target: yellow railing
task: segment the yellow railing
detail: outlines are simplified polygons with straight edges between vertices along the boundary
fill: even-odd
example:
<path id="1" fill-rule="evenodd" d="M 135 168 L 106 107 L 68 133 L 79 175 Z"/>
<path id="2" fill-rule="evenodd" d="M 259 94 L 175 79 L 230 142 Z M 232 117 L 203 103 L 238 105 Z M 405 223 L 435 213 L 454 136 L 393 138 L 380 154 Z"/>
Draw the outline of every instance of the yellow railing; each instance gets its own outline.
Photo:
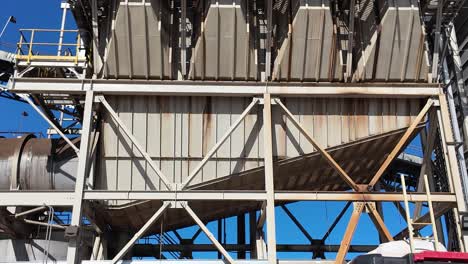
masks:
<path id="1" fill-rule="evenodd" d="M 81 41 L 80 35 L 78 30 L 65 30 L 43 29 L 20 29 L 20 39 L 17 45 L 17 50 L 16 59 L 19 61 L 25 61 L 29 64 L 32 61 L 61 61 L 78 63 L 86 60 L 84 53 L 82 52 L 83 48 Z M 44 35 L 48 33 L 51 34 L 58 34 L 59 40 L 58 42 L 35 42 L 39 35 Z M 76 42 L 64 42 L 63 40 L 66 34 L 72 34 Z M 41 41 L 46 36 L 42 36 Z"/>

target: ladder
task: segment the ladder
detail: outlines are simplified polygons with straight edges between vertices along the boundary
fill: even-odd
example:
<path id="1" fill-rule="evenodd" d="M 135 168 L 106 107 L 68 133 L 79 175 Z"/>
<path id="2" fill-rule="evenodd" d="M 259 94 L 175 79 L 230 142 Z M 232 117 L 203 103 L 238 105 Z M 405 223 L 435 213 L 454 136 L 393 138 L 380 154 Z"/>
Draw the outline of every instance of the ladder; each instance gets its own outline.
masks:
<path id="1" fill-rule="evenodd" d="M 405 208 L 406 214 L 406 219 L 408 227 L 409 238 L 410 248 L 411 253 L 415 253 L 414 242 L 414 229 L 413 225 L 432 225 L 433 237 L 428 238 L 426 239 L 433 240 L 435 252 L 439 250 L 439 244 L 438 237 L 433 208 L 427 176 L 428 175 L 424 174 L 424 184 L 427 197 L 428 209 L 429 207 L 430 222 L 426 223 L 414 222 L 410 215 L 410 211 L 406 186 L 405 178 L 403 174 L 401 174 L 401 181 L 404 199 Z"/>

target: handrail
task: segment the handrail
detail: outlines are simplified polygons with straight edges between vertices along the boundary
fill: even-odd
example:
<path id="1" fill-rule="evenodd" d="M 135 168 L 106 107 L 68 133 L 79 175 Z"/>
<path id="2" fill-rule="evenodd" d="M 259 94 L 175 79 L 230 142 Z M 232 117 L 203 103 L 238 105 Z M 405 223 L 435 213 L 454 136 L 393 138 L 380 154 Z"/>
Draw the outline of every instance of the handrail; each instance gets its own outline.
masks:
<path id="1" fill-rule="evenodd" d="M 17 52 L 16 57 L 20 62 L 21 60 L 26 61 L 29 65 L 34 60 L 67 61 L 72 62 L 76 65 L 80 62 L 85 61 L 86 59 L 85 55 L 81 54 L 83 47 L 79 30 L 43 29 L 20 29 L 20 39 L 17 45 Z M 76 42 L 72 42 L 64 43 L 59 41 L 55 42 L 46 41 L 36 42 L 35 41 L 41 33 L 65 33 L 67 32 L 76 34 Z M 67 47 L 68 53 L 64 54 L 58 54 L 57 51 L 51 52 L 49 51 L 50 47 L 54 47 L 55 45 L 59 51 L 63 47 Z M 37 51 L 41 47 L 48 47 L 46 52 Z M 25 36 L 29 35 L 29 41 Z"/>

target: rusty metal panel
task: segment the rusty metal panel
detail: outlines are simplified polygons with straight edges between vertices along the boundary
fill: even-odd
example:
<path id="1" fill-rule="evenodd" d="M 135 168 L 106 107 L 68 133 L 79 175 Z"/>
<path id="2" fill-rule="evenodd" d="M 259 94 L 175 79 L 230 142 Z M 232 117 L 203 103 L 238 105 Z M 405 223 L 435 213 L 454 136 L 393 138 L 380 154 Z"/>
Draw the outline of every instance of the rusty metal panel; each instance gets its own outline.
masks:
<path id="1" fill-rule="evenodd" d="M 318 191 L 344 191 L 349 190 L 349 186 L 341 179 L 318 153 L 314 152 L 301 156 L 279 160 L 275 162 L 276 171 L 275 176 L 275 190 Z M 368 183 L 380 165 L 405 131 L 401 129 L 346 144 L 333 147 L 327 150 L 357 183 Z M 192 186 L 194 190 L 224 190 L 228 189 L 239 190 L 260 190 L 264 188 L 264 167 L 259 167 L 226 177 L 221 180 L 216 179 L 198 186 Z M 205 221 L 212 219 L 232 216 L 254 210 L 258 210 L 262 202 L 238 201 L 212 201 L 208 204 L 203 201 L 192 201 L 191 204 L 199 217 Z M 151 216 L 155 209 L 161 205 L 161 201 L 152 201 L 135 205 L 132 210 L 128 205 L 122 209 L 103 208 L 97 211 L 106 219 L 113 229 L 139 229 L 143 223 L 136 225 L 136 221 L 131 221 L 127 216 L 134 216 L 136 211 L 143 221 Z M 169 210 L 166 215 L 164 230 L 171 230 L 192 225 L 192 220 L 188 218 L 179 210 Z M 152 233 L 159 232 L 160 225 L 154 225 L 150 232 Z"/>
<path id="2" fill-rule="evenodd" d="M 252 98 L 168 96 L 115 96 L 109 98 L 109 102 L 115 109 L 121 119 L 131 130 L 140 143 L 159 166 L 162 171 L 171 181 L 178 183 L 183 181 L 221 138 L 241 114 Z M 366 99 L 352 98 L 340 99 L 318 98 L 288 98 L 281 99 L 284 103 L 319 144 L 326 148 L 338 146 L 384 133 L 407 127 L 413 117 L 417 115 L 421 107 L 419 99 Z M 104 136 L 101 145 L 99 164 L 98 189 L 141 190 L 162 188 L 161 182 L 130 141 L 120 133 L 120 129 L 110 117 L 104 114 L 102 127 Z M 191 184 L 198 184 L 262 166 L 263 162 L 262 105 L 253 108 L 253 109 L 197 175 Z M 280 159 L 297 157 L 314 151 L 312 146 L 298 131 L 280 108 L 273 105 L 274 144 L 273 145 L 274 155 Z"/>

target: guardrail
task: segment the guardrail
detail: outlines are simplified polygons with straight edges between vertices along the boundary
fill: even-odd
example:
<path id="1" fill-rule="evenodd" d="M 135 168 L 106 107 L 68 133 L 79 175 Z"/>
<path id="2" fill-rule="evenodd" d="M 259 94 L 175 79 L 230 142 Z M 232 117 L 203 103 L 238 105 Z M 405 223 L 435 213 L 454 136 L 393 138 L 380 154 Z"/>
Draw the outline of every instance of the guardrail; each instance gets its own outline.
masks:
<path id="1" fill-rule="evenodd" d="M 33 61 L 72 62 L 75 64 L 86 60 L 83 45 L 82 46 L 80 35 L 78 30 L 66 30 L 44 29 L 20 29 L 20 39 L 17 45 L 16 59 L 19 61 L 25 61 L 29 64 Z M 49 42 L 49 39 L 55 38 L 54 34 L 58 36 L 59 42 Z M 63 40 L 68 38 L 68 42 Z"/>

